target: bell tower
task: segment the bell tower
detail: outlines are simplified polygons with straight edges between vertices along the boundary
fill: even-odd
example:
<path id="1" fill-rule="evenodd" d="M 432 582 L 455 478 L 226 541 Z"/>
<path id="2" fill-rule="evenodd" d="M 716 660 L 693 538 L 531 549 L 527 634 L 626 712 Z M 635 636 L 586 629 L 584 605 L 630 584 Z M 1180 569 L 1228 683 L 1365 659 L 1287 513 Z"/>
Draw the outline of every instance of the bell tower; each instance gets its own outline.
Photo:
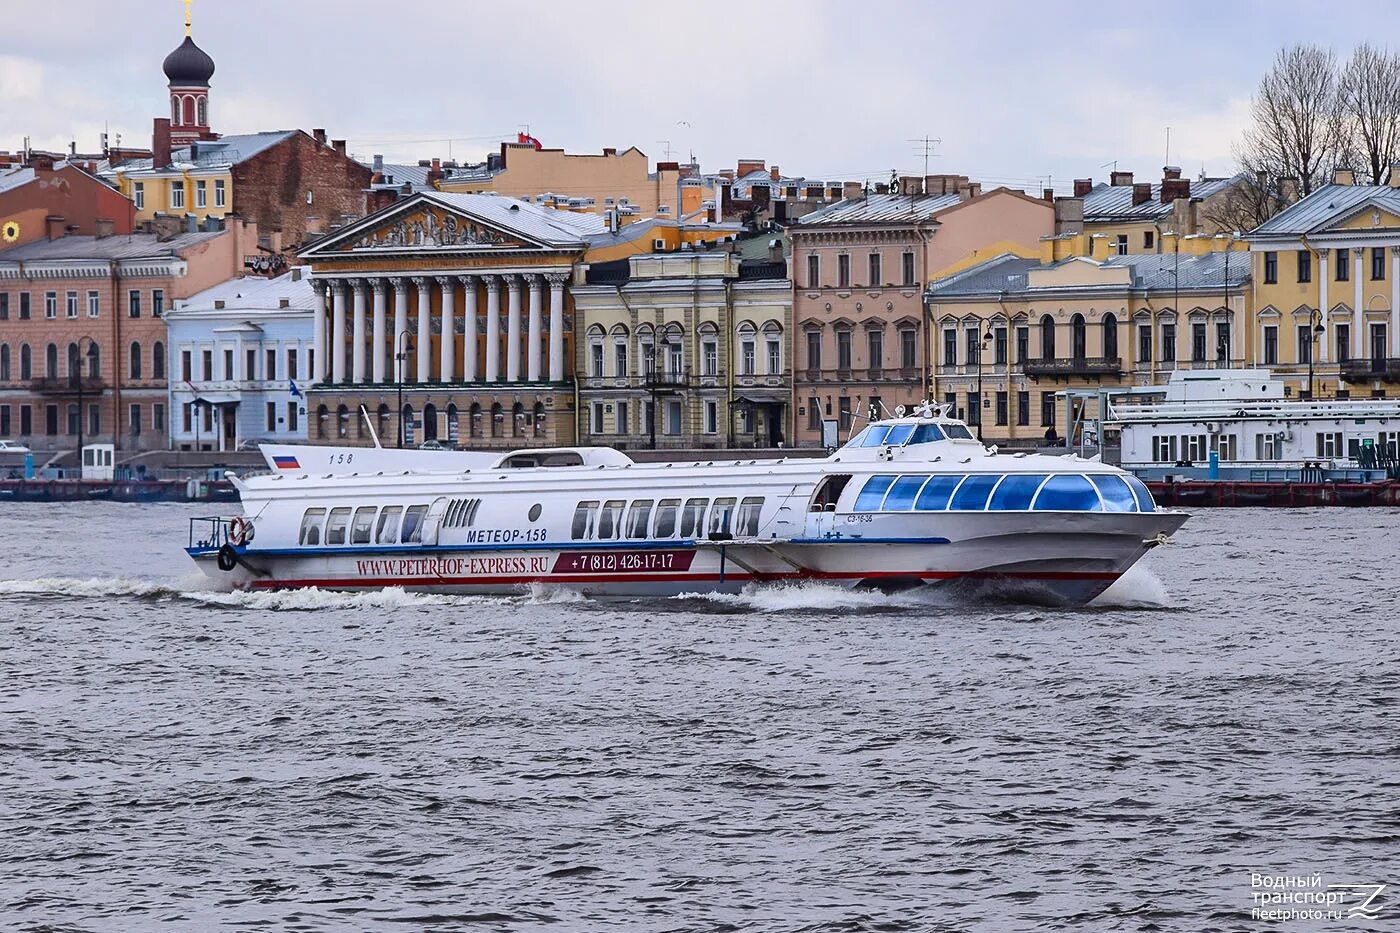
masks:
<path id="1" fill-rule="evenodd" d="M 209 129 L 209 81 L 215 70 L 213 59 L 193 42 L 192 34 L 191 0 L 185 0 L 185 37 L 183 43 L 165 58 L 162 68 L 168 79 L 172 146 L 183 146 L 197 140 L 217 138 Z"/>

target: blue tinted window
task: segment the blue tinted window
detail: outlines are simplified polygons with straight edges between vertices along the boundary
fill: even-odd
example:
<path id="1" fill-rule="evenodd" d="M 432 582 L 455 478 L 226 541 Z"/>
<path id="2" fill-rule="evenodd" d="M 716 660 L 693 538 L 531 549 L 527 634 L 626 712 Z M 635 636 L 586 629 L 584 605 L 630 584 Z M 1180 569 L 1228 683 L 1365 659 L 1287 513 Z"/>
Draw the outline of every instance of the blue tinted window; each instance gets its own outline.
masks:
<path id="1" fill-rule="evenodd" d="M 860 512 L 872 512 L 880 509 L 883 498 L 896 477 L 892 475 L 876 475 L 869 479 L 858 496 L 853 511 Z"/>
<path id="2" fill-rule="evenodd" d="M 1132 512 L 1137 511 L 1136 503 L 1132 492 L 1126 483 L 1119 476 L 1110 474 L 1091 474 L 1089 478 L 1099 490 L 1106 511 L 1123 512 Z"/>
<path id="3" fill-rule="evenodd" d="M 1051 477 L 1041 489 L 1034 503 L 1034 510 L 1073 511 L 1101 511 L 1102 507 L 1096 489 L 1081 475 L 1057 475 Z"/>
<path id="4" fill-rule="evenodd" d="M 995 490 L 989 506 L 991 510 L 1007 510 L 1016 511 L 1029 509 L 1035 493 L 1047 476 L 1039 474 L 1011 474 Z"/>
<path id="5" fill-rule="evenodd" d="M 902 476 L 893 485 L 884 501 L 883 511 L 902 511 L 912 509 L 916 495 L 928 477 L 924 476 Z"/>
<path id="6" fill-rule="evenodd" d="M 972 439 L 973 436 L 966 426 L 959 424 L 950 424 L 946 426 L 946 433 L 950 438 L 961 439 Z"/>
<path id="7" fill-rule="evenodd" d="M 915 444 L 932 442 L 944 440 L 945 436 L 943 432 L 936 424 L 928 423 L 924 423 L 917 426 L 910 443 Z"/>
<path id="8" fill-rule="evenodd" d="M 876 447 L 882 444 L 890 430 L 888 426 L 872 426 L 865 434 L 860 446 L 865 447 Z"/>
<path id="9" fill-rule="evenodd" d="M 891 428 L 885 443 L 889 445 L 901 445 L 905 443 L 913 433 L 916 426 L 911 424 L 906 424 L 902 425 L 897 425 Z"/>
<path id="10" fill-rule="evenodd" d="M 939 475 L 931 478 L 924 486 L 917 498 L 915 507 L 919 510 L 942 510 L 946 508 L 948 501 L 954 490 L 965 477 L 958 475 Z"/>
<path id="11" fill-rule="evenodd" d="M 871 429 L 867 427 L 848 441 L 846 446 L 854 447 L 858 447 L 862 445 L 864 439 Z"/>
<path id="12" fill-rule="evenodd" d="M 948 508 L 955 510 L 983 510 L 986 506 L 988 498 L 993 488 L 1002 477 L 998 475 L 976 475 L 968 477 L 958 488 Z"/>
<path id="13" fill-rule="evenodd" d="M 1126 476 L 1125 480 L 1137 499 L 1138 510 L 1142 512 L 1155 512 L 1155 504 L 1147 487 L 1134 476 Z"/>

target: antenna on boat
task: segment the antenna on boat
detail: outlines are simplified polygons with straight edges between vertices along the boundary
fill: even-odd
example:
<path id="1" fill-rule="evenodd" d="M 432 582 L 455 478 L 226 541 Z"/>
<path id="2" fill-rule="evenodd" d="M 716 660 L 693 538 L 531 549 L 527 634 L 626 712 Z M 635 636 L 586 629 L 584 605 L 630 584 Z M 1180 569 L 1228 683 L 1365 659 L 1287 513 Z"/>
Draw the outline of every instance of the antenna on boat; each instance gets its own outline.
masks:
<path id="1" fill-rule="evenodd" d="M 359 407 L 361 415 L 373 441 L 375 449 L 382 449 L 381 443 L 365 406 L 362 403 Z"/>

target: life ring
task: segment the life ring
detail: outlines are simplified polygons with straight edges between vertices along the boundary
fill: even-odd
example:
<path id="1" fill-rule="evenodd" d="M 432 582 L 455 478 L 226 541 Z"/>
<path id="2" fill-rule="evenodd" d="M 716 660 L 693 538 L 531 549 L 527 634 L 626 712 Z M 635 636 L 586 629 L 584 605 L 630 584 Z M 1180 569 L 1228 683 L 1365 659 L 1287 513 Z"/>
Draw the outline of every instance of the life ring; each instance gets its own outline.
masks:
<path id="1" fill-rule="evenodd" d="M 242 545 L 247 540 L 251 538 L 251 525 L 243 516 L 233 518 L 229 523 L 228 536 L 229 543 L 235 545 Z"/>

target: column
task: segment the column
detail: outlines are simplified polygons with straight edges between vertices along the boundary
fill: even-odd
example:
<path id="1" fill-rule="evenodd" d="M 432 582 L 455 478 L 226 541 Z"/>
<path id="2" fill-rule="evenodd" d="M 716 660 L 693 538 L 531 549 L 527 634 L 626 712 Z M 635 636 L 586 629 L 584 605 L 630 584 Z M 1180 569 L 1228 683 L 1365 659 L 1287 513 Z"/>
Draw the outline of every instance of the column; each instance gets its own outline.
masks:
<path id="1" fill-rule="evenodd" d="M 394 341 L 389 350 L 394 363 L 394 382 L 403 383 L 407 374 L 406 356 L 400 356 L 407 349 L 407 342 L 402 336 L 408 331 L 407 318 L 407 309 L 408 305 L 407 292 L 409 284 L 407 278 L 396 278 L 392 280 L 395 291 L 394 326 Z"/>
<path id="2" fill-rule="evenodd" d="M 431 309 L 430 302 L 431 277 L 416 276 L 412 279 L 417 292 L 417 328 L 416 365 L 415 382 L 424 383 L 429 382 L 431 363 L 430 324 Z"/>
<path id="3" fill-rule="evenodd" d="M 333 285 L 333 306 L 331 364 L 331 381 L 340 385 L 345 379 L 346 319 L 345 294 L 348 285 L 343 281 L 336 281 Z"/>
<path id="4" fill-rule="evenodd" d="M 440 288 L 441 295 L 440 382 L 450 383 L 455 381 L 455 321 L 454 316 L 455 276 L 437 276 L 436 280 Z"/>
<path id="5" fill-rule="evenodd" d="M 500 293 L 501 277 L 496 275 L 488 275 L 484 277 L 487 289 L 485 376 L 486 382 L 495 382 L 500 380 L 500 362 L 499 358 L 500 342 Z"/>
<path id="6" fill-rule="evenodd" d="M 387 291 L 385 279 L 375 278 L 370 280 L 374 296 L 371 352 L 372 360 L 372 380 L 376 383 L 383 383 L 386 378 L 386 325 Z"/>
<path id="7" fill-rule="evenodd" d="M 1400 358 L 1400 247 L 1391 247 L 1391 270 L 1390 274 L 1391 290 L 1391 303 L 1390 342 L 1392 358 Z"/>
<path id="8" fill-rule="evenodd" d="M 1355 283 L 1352 324 L 1352 351 L 1350 355 L 1353 360 L 1369 359 L 1369 335 L 1362 335 L 1367 326 L 1364 314 L 1364 296 L 1363 292 L 1364 276 L 1370 271 L 1366 263 L 1366 249 L 1361 247 L 1353 248 L 1351 271 Z"/>
<path id="9" fill-rule="evenodd" d="M 565 377 L 564 354 L 564 301 L 563 288 L 566 276 L 560 273 L 554 273 L 544 276 L 550 285 L 550 304 L 549 347 L 550 357 L 549 378 L 551 382 L 563 382 Z"/>
<path id="10" fill-rule="evenodd" d="M 1317 358 L 1314 363 L 1325 363 L 1328 359 L 1328 345 L 1334 339 L 1332 331 L 1332 323 L 1330 319 L 1328 303 L 1328 273 L 1327 250 L 1316 251 L 1319 281 L 1319 303 L 1320 319 L 1325 328 L 1323 335 L 1317 341 Z"/>
<path id="11" fill-rule="evenodd" d="M 477 315 L 478 311 L 477 276 L 464 275 L 459 277 L 464 289 L 464 311 L 463 332 L 464 336 L 463 359 L 464 367 L 463 380 L 470 383 L 478 380 L 478 336 Z"/>
<path id="12" fill-rule="evenodd" d="M 511 382 L 520 382 L 521 344 L 521 276 L 511 275 L 506 277 L 508 292 L 507 343 L 507 380 Z"/>
<path id="13" fill-rule="evenodd" d="M 362 281 L 356 281 L 350 286 L 353 290 L 353 328 L 351 337 L 352 343 L 352 379 L 355 384 L 365 383 L 366 317 L 366 284 Z"/>
<path id="14" fill-rule="evenodd" d="M 529 290 L 529 307 L 527 345 L 527 380 L 532 383 L 539 382 L 541 378 L 542 332 L 542 304 L 543 290 L 541 277 L 537 274 L 528 276 Z"/>
<path id="15" fill-rule="evenodd" d="M 325 380 L 327 315 L 326 310 L 326 284 L 325 280 L 315 279 L 312 283 L 315 294 L 313 305 L 313 362 L 311 378 L 313 384 L 320 383 Z M 168 354 L 173 358 L 175 354 Z"/>

